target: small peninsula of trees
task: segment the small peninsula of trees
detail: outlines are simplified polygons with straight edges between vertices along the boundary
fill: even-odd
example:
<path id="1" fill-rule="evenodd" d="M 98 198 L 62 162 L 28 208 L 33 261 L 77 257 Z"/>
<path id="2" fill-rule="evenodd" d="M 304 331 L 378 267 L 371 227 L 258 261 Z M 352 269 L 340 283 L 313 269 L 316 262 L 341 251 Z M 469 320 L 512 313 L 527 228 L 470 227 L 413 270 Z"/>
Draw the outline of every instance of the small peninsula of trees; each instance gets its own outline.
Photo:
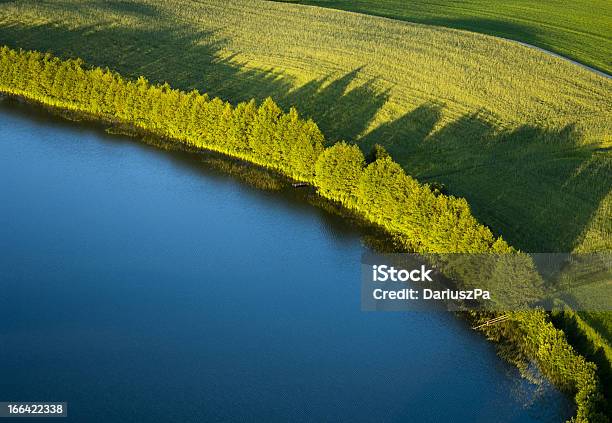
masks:
<path id="1" fill-rule="evenodd" d="M 112 71 L 86 67 L 81 60 L 61 60 L 49 54 L 0 47 L 0 92 L 109 121 L 127 123 L 157 135 L 195 147 L 224 153 L 277 171 L 297 180 L 314 185 L 322 196 L 339 202 L 363 215 L 367 220 L 383 227 L 400 241 L 404 247 L 416 252 L 431 253 L 491 253 L 500 254 L 516 252 L 503 239 L 494 237 L 490 230 L 475 219 L 465 199 L 448 196 L 413 179 L 381 149 L 366 158 L 358 146 L 341 142 L 325 149 L 325 138 L 314 121 L 301 118 L 294 107 L 286 114 L 271 98 L 258 105 L 253 100 L 234 106 L 217 98 L 212 99 L 198 91 L 184 92 L 173 89 L 167 84 L 153 86 L 142 76 L 133 82 Z M 494 332 L 498 329 L 486 329 L 492 337 L 510 338 L 524 349 L 528 356 L 537 360 L 542 370 L 556 383 L 575 395 L 577 407 L 576 421 L 598 421 L 606 418 L 597 411 L 601 397 L 594 365 L 576 353 L 567 342 L 562 331 L 555 329 L 544 312 L 516 312 L 511 315 L 512 334 Z"/>

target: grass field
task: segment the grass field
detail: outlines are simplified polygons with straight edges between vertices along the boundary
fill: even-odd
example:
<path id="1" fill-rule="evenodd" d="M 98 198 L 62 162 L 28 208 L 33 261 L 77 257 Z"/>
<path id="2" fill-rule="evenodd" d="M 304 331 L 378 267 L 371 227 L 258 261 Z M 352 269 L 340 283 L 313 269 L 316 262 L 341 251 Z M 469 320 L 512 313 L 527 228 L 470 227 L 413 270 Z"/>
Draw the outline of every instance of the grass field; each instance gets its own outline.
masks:
<path id="1" fill-rule="evenodd" d="M 0 42 L 12 46 L 52 51 L 63 57 L 81 57 L 91 64 L 108 66 L 130 76 L 144 75 L 154 81 L 165 81 L 184 89 L 198 88 L 233 102 L 270 95 L 285 107 L 294 104 L 306 115 L 313 117 L 330 140 L 348 139 L 365 145 L 383 144 L 410 174 L 424 181 L 434 180 L 445 183 L 450 193 L 467 197 L 477 217 L 515 246 L 532 251 L 561 251 L 612 248 L 611 188 L 612 184 L 612 81 L 557 58 L 516 44 L 482 35 L 320 8 L 254 0 L 185 2 L 65 1 L 26 1 L 0 3 Z"/>
<path id="2" fill-rule="evenodd" d="M 612 80 L 597 75 L 578 66 L 527 47 L 485 35 L 315 7 L 258 0 L 144 1 L 7 0 L 0 2 L 0 45 L 51 51 L 62 57 L 80 57 L 94 65 L 107 66 L 133 78 L 142 74 L 155 82 L 167 81 L 177 88 L 203 90 L 233 102 L 270 96 L 286 108 L 293 104 L 304 114 L 313 118 L 331 141 L 343 139 L 360 143 L 366 150 L 376 142 L 385 146 L 408 173 L 422 180 L 443 182 L 450 193 L 468 198 L 476 217 L 517 247 L 533 252 L 612 250 Z M 530 6 L 535 2 L 522 2 L 526 15 L 501 9 L 498 17 L 475 18 L 455 25 L 464 28 L 471 22 L 485 32 L 487 27 L 500 29 L 496 34 L 519 39 L 556 51 L 603 69 L 610 69 L 609 6 L 598 8 L 581 0 L 572 4 L 538 3 L 539 12 Z M 610 316 L 596 314 L 583 316 L 609 340 Z M 527 17 L 532 33 L 512 24 L 503 13 Z M 572 22 L 555 18 L 574 8 Z M 423 17 L 419 22 L 443 25 L 444 16 L 436 21 Z M 552 38 L 560 42 L 554 49 L 543 43 Z M 350 4 L 371 5 L 375 2 L 355 1 Z M 378 2 L 391 8 L 397 1 Z M 484 2 L 461 3 L 479 6 Z"/>
<path id="3" fill-rule="evenodd" d="M 612 75 L 612 2 L 605 0 L 550 0 L 546 1 L 528 0 L 465 0 L 461 1 L 401 0 L 282 0 L 296 3 L 313 5 L 357 12 L 414 22 L 473 31 L 525 42 L 557 53 L 608 73 Z"/>

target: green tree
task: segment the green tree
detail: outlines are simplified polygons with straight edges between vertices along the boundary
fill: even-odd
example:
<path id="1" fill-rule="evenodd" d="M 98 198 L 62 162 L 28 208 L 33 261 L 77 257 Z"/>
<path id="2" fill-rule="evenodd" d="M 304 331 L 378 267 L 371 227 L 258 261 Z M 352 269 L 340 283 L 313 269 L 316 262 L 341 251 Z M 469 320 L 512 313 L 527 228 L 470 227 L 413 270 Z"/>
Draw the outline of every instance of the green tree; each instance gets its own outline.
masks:
<path id="1" fill-rule="evenodd" d="M 270 166 L 274 166 L 280 164 L 281 157 L 278 147 L 279 142 L 277 128 L 279 120 L 282 114 L 282 110 L 278 106 L 269 96 L 259 107 L 256 114 L 250 134 L 249 144 L 255 160 L 259 163 L 266 164 Z"/>
<path id="2" fill-rule="evenodd" d="M 356 191 L 365 163 L 364 155 L 357 145 L 350 145 L 344 142 L 340 142 L 328 148 L 318 158 L 315 169 L 316 174 L 315 179 L 315 184 L 324 196 L 344 203 L 350 207 L 355 207 Z"/>
<path id="3" fill-rule="evenodd" d="M 318 159 L 325 149 L 324 146 L 324 137 L 317 125 L 311 120 L 302 123 L 298 131 L 288 156 L 288 166 L 292 177 L 309 182 L 313 182 L 315 177 L 316 168 L 315 164 L 317 163 Z"/>
<path id="4" fill-rule="evenodd" d="M 405 190 L 406 176 L 400 165 L 395 162 L 388 156 L 385 156 L 368 165 L 359 180 L 356 193 L 358 206 L 361 209 L 377 223 L 394 230 L 400 229 L 397 226 L 401 214 L 409 200 L 409 193 Z"/>

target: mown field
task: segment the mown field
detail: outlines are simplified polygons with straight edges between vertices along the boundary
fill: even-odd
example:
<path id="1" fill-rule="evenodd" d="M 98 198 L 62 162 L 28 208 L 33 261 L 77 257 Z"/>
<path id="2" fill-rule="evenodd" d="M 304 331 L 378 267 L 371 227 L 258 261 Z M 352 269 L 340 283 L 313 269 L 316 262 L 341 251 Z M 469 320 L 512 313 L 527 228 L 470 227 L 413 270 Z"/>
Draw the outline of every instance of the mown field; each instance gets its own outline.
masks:
<path id="1" fill-rule="evenodd" d="M 515 246 L 533 252 L 612 249 L 612 81 L 566 61 L 511 42 L 476 33 L 410 23 L 328 9 L 259 0 L 145 1 L 21 1 L 0 1 L 0 45 L 51 51 L 62 57 L 79 57 L 94 65 L 106 66 L 132 78 L 143 74 L 154 82 L 167 81 L 179 89 L 197 88 L 235 103 L 252 98 L 263 99 L 269 95 L 286 109 L 292 105 L 319 124 L 328 139 L 357 142 L 366 150 L 376 143 L 384 145 L 407 172 L 422 181 L 440 181 L 451 194 L 467 197 L 476 217 Z M 584 24 L 597 34 L 598 25 Z M 608 327 L 603 323 L 598 326 L 603 333 Z"/>
<path id="2" fill-rule="evenodd" d="M 280 0 L 303 4 L 313 5 L 357 12 L 420 23 L 473 31 L 525 42 L 557 53 L 612 75 L 612 2 L 605 0 L 549 0 L 545 1 L 529 0 L 465 0 L 461 1 L 401 0 Z"/>

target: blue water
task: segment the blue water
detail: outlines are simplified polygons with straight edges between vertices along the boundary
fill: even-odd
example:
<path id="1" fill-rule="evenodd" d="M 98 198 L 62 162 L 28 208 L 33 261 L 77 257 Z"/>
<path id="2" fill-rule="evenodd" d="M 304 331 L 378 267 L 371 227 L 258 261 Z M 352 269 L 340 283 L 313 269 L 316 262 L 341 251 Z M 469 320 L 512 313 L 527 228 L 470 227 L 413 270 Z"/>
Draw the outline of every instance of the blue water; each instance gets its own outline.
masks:
<path id="1" fill-rule="evenodd" d="M 381 313 L 360 311 L 360 266 L 364 229 L 309 204 L 295 190 L 261 191 L 206 165 L 200 156 L 162 150 L 88 126 L 58 120 L 32 108 L 4 100 L 0 109 L 0 401 L 68 401 L 69 422 L 333 421 L 412 422 L 521 422 L 562 421 L 570 412 L 567 399 L 548 386 L 536 387 L 521 379 L 515 369 L 497 357 L 493 346 L 450 313 Z"/>

